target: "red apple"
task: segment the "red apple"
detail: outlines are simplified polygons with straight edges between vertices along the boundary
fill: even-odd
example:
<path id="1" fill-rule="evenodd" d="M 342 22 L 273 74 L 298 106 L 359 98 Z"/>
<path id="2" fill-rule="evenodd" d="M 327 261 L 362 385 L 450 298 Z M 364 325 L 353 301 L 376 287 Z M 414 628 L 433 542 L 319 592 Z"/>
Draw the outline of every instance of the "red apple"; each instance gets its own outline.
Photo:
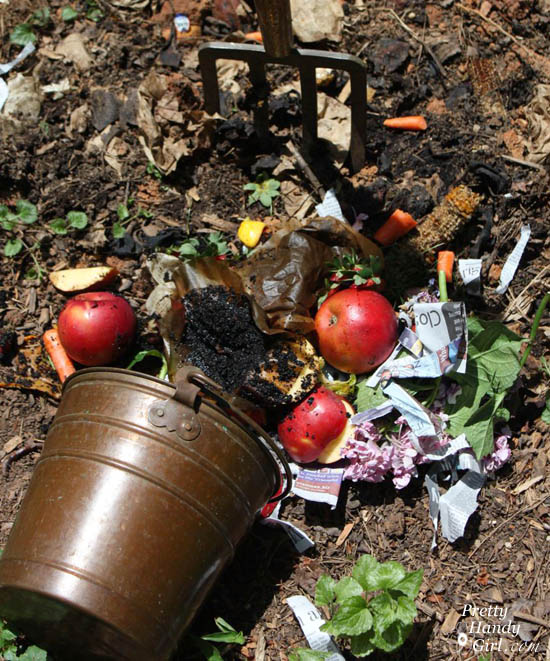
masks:
<path id="1" fill-rule="evenodd" d="M 396 344 L 397 338 L 397 318 L 388 300 L 380 294 L 369 290 L 347 289 L 338 292 L 323 302 L 315 316 L 315 328 L 318 336 L 320 352 L 330 365 L 344 372 L 358 374 L 371 371 L 386 360 Z"/>
<path id="2" fill-rule="evenodd" d="M 348 414 L 342 398 L 323 386 L 318 386 L 278 424 L 278 432 L 279 438 L 285 449 L 294 461 L 305 463 L 315 461 L 329 443 L 339 436 L 346 425 Z"/>
<path id="3" fill-rule="evenodd" d="M 108 292 L 90 292 L 77 295 L 69 300 L 61 311 L 58 321 L 58 329 L 60 340 L 70 358 L 83 365 L 90 366 L 108 365 L 117 361 L 126 353 L 133 341 L 136 329 L 136 317 L 129 303 L 121 296 Z"/>

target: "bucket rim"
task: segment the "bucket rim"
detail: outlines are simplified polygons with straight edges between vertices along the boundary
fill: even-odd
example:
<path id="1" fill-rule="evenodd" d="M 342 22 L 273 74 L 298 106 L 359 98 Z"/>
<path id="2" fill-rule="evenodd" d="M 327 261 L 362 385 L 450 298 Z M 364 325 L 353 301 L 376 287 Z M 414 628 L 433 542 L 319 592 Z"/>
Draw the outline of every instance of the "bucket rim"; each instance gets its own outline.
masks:
<path id="1" fill-rule="evenodd" d="M 214 402 L 208 400 L 208 404 L 225 414 L 229 408 L 235 415 L 230 418 L 239 427 L 255 442 L 259 445 L 269 458 L 273 466 L 276 478 L 276 483 L 271 496 L 266 504 L 275 503 L 282 500 L 290 493 L 293 483 L 293 476 L 291 468 L 282 451 L 268 434 L 249 416 L 239 408 L 230 403 L 227 398 L 222 397 L 225 393 L 220 386 L 206 376 L 200 369 L 193 366 L 185 366 L 190 383 L 193 376 L 202 377 L 196 381 L 201 386 L 201 392 L 206 391 Z M 142 379 L 167 388 L 175 393 L 177 389 L 176 384 L 145 373 L 118 367 L 102 366 L 94 366 L 80 369 L 73 373 L 63 382 L 62 389 L 62 394 L 69 384 L 80 376 L 96 373 L 108 373 L 124 375 L 130 375 L 135 378 Z M 226 407 L 219 406 L 219 401 L 225 401 Z M 215 390 L 207 386 L 215 386 Z"/>

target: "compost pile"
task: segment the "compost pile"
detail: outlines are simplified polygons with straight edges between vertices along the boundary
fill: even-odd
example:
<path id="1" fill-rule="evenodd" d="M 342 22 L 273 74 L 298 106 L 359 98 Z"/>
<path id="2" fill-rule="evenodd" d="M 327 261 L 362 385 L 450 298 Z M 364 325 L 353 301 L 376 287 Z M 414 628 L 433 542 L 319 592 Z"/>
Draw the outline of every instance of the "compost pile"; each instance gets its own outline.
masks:
<path id="1" fill-rule="evenodd" d="M 58 325 L 60 312 L 82 287 L 54 281 L 56 272 L 101 266 L 105 274 L 94 284 L 122 295 L 137 315 L 136 338 L 114 366 L 173 376 L 177 361 L 194 363 L 225 388 L 267 409 L 270 433 L 319 384 L 348 400 L 361 429 L 335 464 L 347 472 L 334 507 L 293 495 L 285 500 L 276 516 L 300 529 L 314 545 L 300 554 L 282 528 L 256 524 L 194 623 L 192 635 L 213 631 L 213 618 L 222 616 L 245 635 L 222 653 L 227 660 L 281 661 L 308 642 L 285 600 L 300 593 L 313 601 L 320 576 L 349 577 L 357 558 L 365 553 L 424 573 L 415 602 L 419 615 L 404 647 L 390 656 L 374 653 L 370 658 L 503 658 L 538 659 L 548 655 L 550 491 L 548 307 L 535 319 L 550 286 L 549 105 L 549 2 L 467 0 L 456 2 L 310 0 L 316 9 L 293 13 L 297 45 L 354 54 L 366 64 L 368 81 L 366 162 L 357 173 L 348 168 L 350 92 L 345 75 L 327 72 L 319 83 L 320 144 L 304 167 L 299 82 L 292 67 L 269 67 L 270 95 L 261 99 L 270 116 L 270 136 L 257 136 L 251 111 L 258 97 L 242 61 L 220 64 L 221 115 L 206 114 L 198 62 L 198 47 L 209 40 L 249 41 L 258 28 L 252 2 L 207 0 L 78 1 L 66 4 L 53 0 L 45 6 L 0 2 L 1 65 L 15 62 L 28 40 L 36 49 L 0 72 L 0 90 L 9 89 L 0 114 L 0 223 L 3 247 L 0 298 L 0 548 L 5 545 L 60 399 L 61 383 L 45 352 L 41 337 Z M 472 450 L 462 449 L 464 464 L 439 477 L 415 446 L 413 428 L 395 412 L 372 420 L 366 418 L 387 406 L 386 383 L 368 386 L 369 375 L 348 375 L 321 366 L 313 321 L 322 296 L 352 284 L 379 288 L 415 333 L 413 305 L 441 303 L 436 262 L 438 251 L 455 252 L 447 305 L 465 306 L 470 372 L 412 379 L 399 376 L 411 369 L 413 359 L 392 364 L 388 374 L 427 408 L 426 418 L 443 440 L 470 434 L 485 482 L 461 538 L 449 542 L 439 527 L 436 548 L 426 478 L 438 483 L 441 493 L 471 469 Z M 187 267 L 205 260 L 219 260 L 239 281 L 213 279 L 179 290 L 169 272 L 157 279 L 150 264 L 161 255 Z M 506 609 L 512 623 L 521 623 L 523 650 L 512 652 L 517 637 L 479 634 L 484 647 L 473 649 L 472 632 L 495 624 L 472 607 Z M 389 246 L 372 244 L 376 234 L 396 211 L 417 225 Z M 0 658 L 24 654 L 29 641 L 8 638 L 0 621 Z M 186 320 L 172 336 L 161 329 L 165 313 L 181 302 Z M 509 284 L 502 288 L 503 268 L 526 231 L 530 232 Z M 476 286 L 468 286 L 456 266 L 462 260 L 480 260 Z M 405 116 L 422 117 L 426 129 L 402 130 L 382 122 Z M 320 219 L 315 206 L 327 199 L 338 218 Z M 189 18 L 189 32 L 175 31 L 175 14 Z M 370 269 L 368 243 L 385 269 Z M 262 286 L 274 263 L 278 267 L 269 287 Z M 423 452 L 436 453 L 442 449 L 422 441 Z M 185 642 L 175 658 L 190 659 Z"/>

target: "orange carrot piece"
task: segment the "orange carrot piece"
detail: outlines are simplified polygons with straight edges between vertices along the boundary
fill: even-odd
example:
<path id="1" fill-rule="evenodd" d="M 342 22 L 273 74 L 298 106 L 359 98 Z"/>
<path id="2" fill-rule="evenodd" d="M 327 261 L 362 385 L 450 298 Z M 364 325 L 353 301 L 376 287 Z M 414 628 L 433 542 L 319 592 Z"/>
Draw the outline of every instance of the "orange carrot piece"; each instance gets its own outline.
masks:
<path id="1" fill-rule="evenodd" d="M 260 31 L 256 31 L 254 32 L 250 32 L 245 34 L 245 39 L 249 40 L 253 40 L 259 42 L 259 43 L 263 43 L 263 39 L 262 35 Z"/>
<path id="2" fill-rule="evenodd" d="M 415 227 L 417 223 L 410 214 L 399 209 L 396 209 L 374 235 L 374 239 L 379 243 L 384 246 L 390 245 L 403 236 Z"/>
<path id="3" fill-rule="evenodd" d="M 384 126 L 391 128 L 405 130 L 423 131 L 427 129 L 427 122 L 423 116 L 405 116 L 399 117 L 389 118 L 383 121 Z"/>
<path id="4" fill-rule="evenodd" d="M 455 255 L 454 251 L 439 251 L 437 261 L 437 272 L 444 271 L 446 280 L 446 282 L 452 282 L 452 274 Z"/>
<path id="5" fill-rule="evenodd" d="M 50 357 L 62 384 L 68 376 L 76 371 L 72 362 L 61 343 L 59 337 L 57 329 L 50 329 L 43 334 L 43 341 L 47 352 Z"/>

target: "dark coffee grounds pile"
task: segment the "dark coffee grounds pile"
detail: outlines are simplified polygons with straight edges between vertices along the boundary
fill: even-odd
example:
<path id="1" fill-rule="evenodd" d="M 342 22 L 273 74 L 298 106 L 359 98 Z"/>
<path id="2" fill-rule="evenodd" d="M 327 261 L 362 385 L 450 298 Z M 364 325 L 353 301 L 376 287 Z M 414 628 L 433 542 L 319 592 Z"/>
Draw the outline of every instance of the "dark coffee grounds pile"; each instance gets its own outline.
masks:
<path id="1" fill-rule="evenodd" d="M 208 286 L 188 293 L 182 300 L 185 312 L 186 324 L 182 340 L 189 352 L 186 357 L 186 362 L 198 367 L 229 392 L 236 392 L 244 380 L 245 375 L 252 370 L 256 370 L 265 357 L 266 351 L 264 336 L 254 323 L 247 298 L 234 292 L 223 286 Z"/>

